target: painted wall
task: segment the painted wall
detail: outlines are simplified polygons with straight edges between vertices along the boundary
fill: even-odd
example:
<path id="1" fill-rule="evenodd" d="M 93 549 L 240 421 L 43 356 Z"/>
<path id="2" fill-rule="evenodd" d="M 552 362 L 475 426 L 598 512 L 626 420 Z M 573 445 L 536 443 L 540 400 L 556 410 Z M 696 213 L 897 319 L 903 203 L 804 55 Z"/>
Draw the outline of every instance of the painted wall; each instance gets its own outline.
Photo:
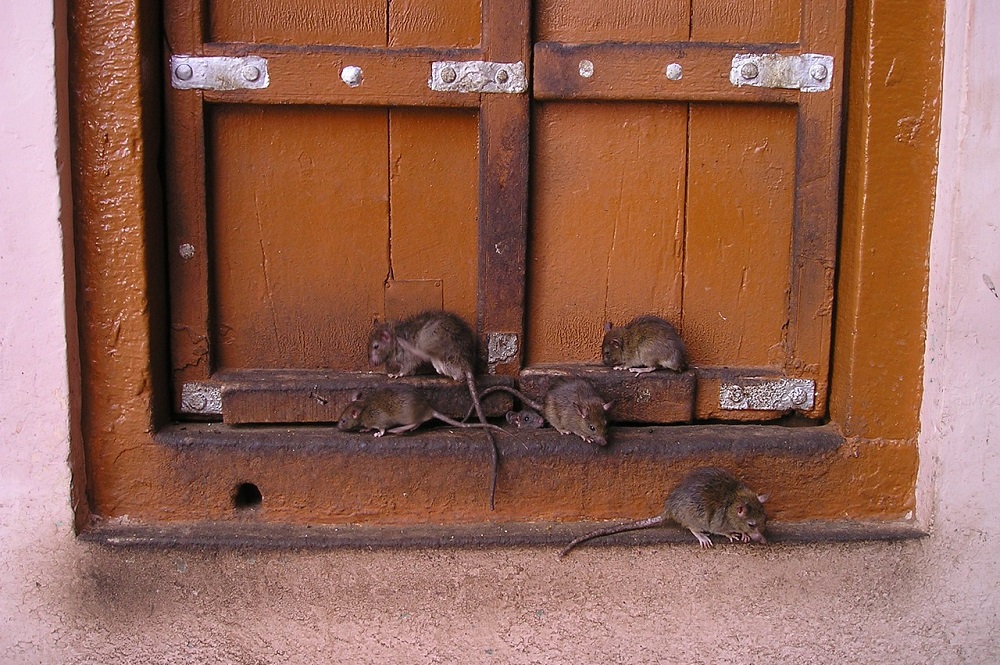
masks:
<path id="1" fill-rule="evenodd" d="M 994 211 L 1000 183 L 1000 65 L 992 55 L 1000 23 L 988 0 L 949 0 L 940 174 L 932 251 L 925 396 L 922 415 L 920 511 L 933 527 L 929 539 L 900 543 L 722 548 L 709 552 L 683 545 L 618 550 L 596 547 L 558 562 L 549 550 L 358 552 L 115 551 L 79 543 L 72 538 L 68 463 L 70 421 L 57 127 L 52 8 L 27 0 L 0 2 L 0 22 L 7 36 L 0 44 L 0 393 L 0 663 L 588 662 L 795 662 L 979 663 L 1000 659 L 1000 527 L 996 414 L 1000 376 L 1000 298 L 990 285 L 1000 285 L 1000 244 Z"/>

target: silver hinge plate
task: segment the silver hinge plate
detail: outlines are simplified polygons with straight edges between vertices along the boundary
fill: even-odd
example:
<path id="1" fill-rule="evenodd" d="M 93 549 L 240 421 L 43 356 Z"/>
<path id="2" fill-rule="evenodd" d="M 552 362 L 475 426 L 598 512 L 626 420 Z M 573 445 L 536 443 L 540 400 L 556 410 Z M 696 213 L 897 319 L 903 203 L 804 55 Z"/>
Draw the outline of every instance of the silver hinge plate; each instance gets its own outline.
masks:
<path id="1" fill-rule="evenodd" d="M 748 86 L 772 88 L 797 89 L 803 92 L 819 92 L 829 90 L 834 72 L 834 60 L 832 56 L 816 54 L 786 55 L 774 54 L 738 54 L 733 57 L 730 74 L 730 82 L 736 86 Z"/>
<path id="2" fill-rule="evenodd" d="M 481 93 L 501 93 L 516 94 L 525 92 L 528 86 L 524 62 L 500 63 L 484 61 L 438 61 L 431 64 L 431 76 L 427 84 L 431 90 L 442 92 Z"/>
<path id="3" fill-rule="evenodd" d="M 171 86 L 177 89 L 197 89 L 219 91 L 266 88 L 269 84 L 269 78 L 266 59 L 258 56 L 232 57 L 217 56 L 207 57 L 177 55 L 170 58 Z"/>
<path id="4" fill-rule="evenodd" d="M 807 410 L 813 408 L 815 401 L 815 381 L 807 379 L 758 379 L 746 378 L 737 383 L 723 383 L 720 388 L 720 408 L 724 410 L 751 410 L 772 411 Z"/>
<path id="5" fill-rule="evenodd" d="M 181 412 L 191 414 L 216 415 L 222 415 L 222 403 L 221 388 L 213 384 L 194 382 L 182 384 L 181 395 Z"/>

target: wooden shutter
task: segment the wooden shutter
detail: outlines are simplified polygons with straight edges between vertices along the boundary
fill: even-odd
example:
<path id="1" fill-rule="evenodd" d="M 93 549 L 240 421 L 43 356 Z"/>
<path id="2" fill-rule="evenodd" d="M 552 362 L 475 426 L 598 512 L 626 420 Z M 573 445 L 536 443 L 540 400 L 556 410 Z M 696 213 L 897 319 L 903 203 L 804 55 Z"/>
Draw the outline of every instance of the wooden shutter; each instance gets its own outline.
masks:
<path id="1" fill-rule="evenodd" d="M 777 411 L 720 408 L 725 385 L 753 388 L 760 380 L 803 379 L 815 382 L 815 403 L 802 411 L 813 418 L 825 414 L 836 235 L 840 118 L 845 8 L 842 0 L 596 2 L 592 0 L 523 2 L 317 2 L 313 0 L 168 0 L 165 5 L 168 55 L 266 58 L 268 87 L 230 90 L 168 89 L 167 167 L 174 407 L 183 416 L 220 415 L 229 423 L 331 421 L 353 390 L 379 379 L 369 374 L 364 350 L 372 319 L 400 316 L 441 305 L 475 323 L 482 349 L 483 382 L 518 380 L 535 395 L 563 373 L 586 374 L 616 401 L 615 419 L 648 422 L 774 418 Z M 662 372 L 637 378 L 597 367 L 604 321 L 620 322 L 651 311 L 675 321 L 690 347 L 694 370 L 682 375 Z M 831 87 L 825 93 L 735 84 L 730 79 L 734 55 L 796 56 L 807 52 L 832 56 Z M 524 62 L 532 87 L 524 94 L 435 92 L 427 85 L 433 61 Z M 464 410 L 463 394 L 444 378 L 424 378 L 454 410 Z M 346 76 L 348 66 L 361 69 L 357 82 Z M 489 409 L 497 414 L 509 404 L 499 399 Z"/>

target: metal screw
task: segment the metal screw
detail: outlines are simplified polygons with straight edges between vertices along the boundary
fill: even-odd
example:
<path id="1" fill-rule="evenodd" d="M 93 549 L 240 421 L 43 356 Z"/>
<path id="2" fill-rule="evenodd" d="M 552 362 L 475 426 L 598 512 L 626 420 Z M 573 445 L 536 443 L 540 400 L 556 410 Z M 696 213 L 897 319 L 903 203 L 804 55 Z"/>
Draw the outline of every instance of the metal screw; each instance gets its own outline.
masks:
<path id="1" fill-rule="evenodd" d="M 357 87 L 362 84 L 363 71 L 360 67 L 354 66 L 347 66 L 342 69 L 341 76 L 342 80 L 350 87 Z"/>
<path id="2" fill-rule="evenodd" d="M 594 72 L 594 65 L 592 61 L 584 59 L 580 61 L 579 66 L 579 73 L 581 77 L 588 78 L 592 77 Z"/>
<path id="3" fill-rule="evenodd" d="M 828 71 L 826 66 L 822 64 L 814 64 L 809 71 L 810 75 L 814 80 L 818 81 L 822 81 L 826 79 L 828 75 Z"/>
<path id="4" fill-rule="evenodd" d="M 805 404 L 808 398 L 807 391 L 800 387 L 796 387 L 790 391 L 789 398 L 792 404 L 799 405 Z"/>
<path id="5" fill-rule="evenodd" d="M 677 63 L 670 63 L 666 68 L 665 74 L 667 79 L 674 81 L 680 80 L 682 78 L 683 70 L 681 65 Z"/>
<path id="6" fill-rule="evenodd" d="M 199 412 L 204 411 L 208 405 L 207 397 L 203 394 L 199 392 L 188 395 L 184 405 L 192 411 Z"/>
<path id="7" fill-rule="evenodd" d="M 496 73 L 495 78 L 496 82 L 501 85 L 505 84 L 509 79 L 509 75 L 507 71 L 503 69 L 501 69 Z"/>
<path id="8" fill-rule="evenodd" d="M 186 260 L 189 260 L 195 256 L 195 250 L 194 246 L 188 243 L 184 243 L 179 246 L 179 253 L 182 258 Z"/>
<path id="9" fill-rule="evenodd" d="M 756 78 L 759 74 L 759 69 L 757 65 L 751 62 L 743 65 L 741 69 L 741 74 L 744 79 L 751 80 Z"/>
<path id="10" fill-rule="evenodd" d="M 257 81 L 261 77 L 261 73 L 259 68 L 253 65 L 249 65 L 244 67 L 242 71 L 242 75 L 245 80 L 249 82 L 253 82 Z"/>
<path id="11" fill-rule="evenodd" d="M 732 386 L 729 391 L 730 399 L 734 402 L 738 403 L 744 401 L 746 397 L 744 390 L 739 386 Z"/>
<path id="12" fill-rule="evenodd" d="M 193 69 L 189 64 L 183 63 L 178 65 L 175 69 L 174 73 L 176 78 L 183 81 L 186 81 L 191 79 L 193 75 Z"/>
<path id="13" fill-rule="evenodd" d="M 453 67 L 446 67 L 440 70 L 440 77 L 443 82 L 449 84 L 455 82 L 457 78 L 457 74 Z"/>

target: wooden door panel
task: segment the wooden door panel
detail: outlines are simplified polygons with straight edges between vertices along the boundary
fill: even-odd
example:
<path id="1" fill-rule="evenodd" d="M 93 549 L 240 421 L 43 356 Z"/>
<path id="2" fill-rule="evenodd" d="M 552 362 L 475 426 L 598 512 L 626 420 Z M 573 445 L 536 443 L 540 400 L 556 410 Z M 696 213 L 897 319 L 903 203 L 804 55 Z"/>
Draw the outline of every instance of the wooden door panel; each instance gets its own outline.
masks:
<path id="1" fill-rule="evenodd" d="M 473 47 L 480 44 L 482 32 L 482 6 L 480 0 L 393 0 L 389 3 L 388 43 L 389 47 L 423 47 L 428 46 L 444 48 Z"/>
<path id="2" fill-rule="evenodd" d="M 606 41 L 649 42 L 683 40 L 688 38 L 690 0 L 620 0 L 609 2 L 595 2 L 588 0 L 542 0 L 535 4 L 535 38 L 539 41 L 554 41 L 571 43 L 602 42 Z"/>
<path id="3" fill-rule="evenodd" d="M 692 41 L 777 43 L 794 43 L 799 41 L 802 0 L 691 0 L 691 37 Z"/>
<path id="4" fill-rule="evenodd" d="M 478 290 L 478 134 L 478 118 L 475 112 L 437 109 L 391 109 L 390 114 L 390 191 L 389 270 L 380 276 L 380 281 L 391 275 L 389 286 L 406 287 L 405 282 L 430 281 L 428 288 L 441 290 L 436 304 L 457 313 L 468 321 L 476 321 Z M 398 317 L 413 314 L 431 303 L 417 291 L 421 285 L 413 285 L 407 298 L 397 298 L 400 305 L 383 312 L 382 316 Z M 405 299 L 413 304 L 405 309 Z"/>
<path id="5" fill-rule="evenodd" d="M 599 362 L 604 322 L 621 323 L 642 312 L 658 312 L 678 322 L 680 318 L 687 119 L 686 105 L 546 103 L 535 108 L 532 171 L 532 219 L 529 256 L 527 335 L 528 363 Z"/>
<path id="6" fill-rule="evenodd" d="M 260 44 L 299 45 L 306 44 L 380 47 L 386 45 L 387 0 L 338 0 L 334 2 L 317 2 L 313 0 L 208 0 L 206 9 L 208 16 L 208 31 L 206 42 L 239 42 Z"/>
<path id="7" fill-rule="evenodd" d="M 206 138 L 209 148 L 210 252 L 218 368 L 326 368 L 357 371 L 367 367 L 364 349 L 373 315 L 381 312 L 382 284 L 388 271 L 387 134 L 386 109 L 211 106 Z"/>
<path id="8" fill-rule="evenodd" d="M 793 107 L 776 106 L 696 104 L 691 106 L 689 182 L 684 267 L 684 306 L 683 331 L 694 365 L 782 367 L 784 363 L 784 337 L 787 332 L 795 182 L 797 113 Z"/>

